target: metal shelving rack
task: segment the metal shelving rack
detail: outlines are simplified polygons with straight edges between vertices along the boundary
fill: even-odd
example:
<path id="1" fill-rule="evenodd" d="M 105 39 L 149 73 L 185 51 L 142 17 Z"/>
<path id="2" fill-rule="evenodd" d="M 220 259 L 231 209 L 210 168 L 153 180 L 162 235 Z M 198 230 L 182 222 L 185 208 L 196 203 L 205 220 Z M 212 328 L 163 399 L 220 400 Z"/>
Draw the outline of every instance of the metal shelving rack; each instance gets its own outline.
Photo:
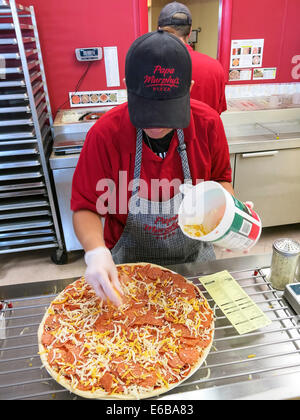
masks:
<path id="1" fill-rule="evenodd" d="M 47 248 L 56 248 L 55 259 L 59 260 L 64 253 L 64 246 L 62 241 L 48 169 L 48 157 L 52 140 L 51 128 L 53 123 L 35 15 L 33 7 L 26 7 L 16 4 L 14 0 L 0 0 L 0 254 Z"/>

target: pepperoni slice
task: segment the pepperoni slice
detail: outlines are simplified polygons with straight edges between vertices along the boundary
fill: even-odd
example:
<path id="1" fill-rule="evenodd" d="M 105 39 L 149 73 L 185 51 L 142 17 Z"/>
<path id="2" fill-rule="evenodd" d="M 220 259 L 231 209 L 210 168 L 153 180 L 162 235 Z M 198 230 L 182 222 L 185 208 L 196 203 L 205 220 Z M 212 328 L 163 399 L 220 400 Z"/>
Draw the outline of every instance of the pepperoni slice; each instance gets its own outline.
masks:
<path id="1" fill-rule="evenodd" d="M 182 292 L 184 295 L 188 295 L 189 298 L 195 298 L 196 296 L 196 291 L 195 286 L 189 283 L 185 283 L 182 288 Z"/>
<path id="2" fill-rule="evenodd" d="M 188 296 L 190 298 L 196 297 L 196 294 L 197 290 L 193 284 L 187 282 L 183 277 L 178 274 L 172 274 L 173 287 L 177 288 L 181 289 L 181 293 Z"/>
<path id="3" fill-rule="evenodd" d="M 149 270 L 151 266 L 152 265 L 148 264 L 145 266 L 137 266 L 136 273 L 140 273 L 141 275 L 146 276 L 148 274 L 148 270 Z"/>
<path id="4" fill-rule="evenodd" d="M 54 364 L 57 365 L 55 364 L 57 363 L 55 363 L 54 362 L 55 358 L 55 356 L 54 349 L 51 349 L 48 354 L 47 356 L 47 360 L 49 364 L 49 365 L 53 367 Z"/>
<path id="5" fill-rule="evenodd" d="M 108 314 L 106 313 L 102 313 L 104 314 L 100 314 L 94 324 L 94 329 L 99 332 L 105 332 L 111 328 L 112 324 L 112 323 Z"/>
<path id="6" fill-rule="evenodd" d="M 198 345 L 203 349 L 207 347 L 210 343 L 211 342 L 211 338 L 209 339 L 201 339 L 200 338 L 199 343 Z"/>
<path id="7" fill-rule="evenodd" d="M 65 309 L 69 311 L 72 311 L 80 309 L 82 307 L 78 304 L 65 304 Z"/>
<path id="8" fill-rule="evenodd" d="M 176 324 L 172 323 L 172 329 L 175 329 L 176 331 L 180 331 L 181 333 L 180 337 L 191 338 L 195 338 L 188 328 L 188 327 L 184 326 L 186 325 L 180 324 Z"/>
<path id="9" fill-rule="evenodd" d="M 186 285 L 186 282 L 185 278 L 178 274 L 172 273 L 170 273 L 170 277 L 172 278 L 173 283 L 176 287 L 183 288 L 184 285 Z"/>
<path id="10" fill-rule="evenodd" d="M 148 277 L 153 280 L 156 280 L 162 276 L 162 270 L 159 268 L 155 267 L 151 267 L 148 271 L 147 273 L 147 277 Z"/>
<path id="11" fill-rule="evenodd" d="M 51 345 L 55 338 L 53 335 L 46 331 L 44 331 L 42 335 L 42 344 L 46 347 Z"/>
<path id="12" fill-rule="evenodd" d="M 181 348 L 179 351 L 179 356 L 182 361 L 191 365 L 195 364 L 199 358 L 200 354 L 197 350 L 189 347 L 184 347 L 186 348 Z"/>
<path id="13" fill-rule="evenodd" d="M 145 369 L 139 364 L 138 363 L 134 364 L 131 368 L 131 371 L 132 375 L 136 378 L 140 378 L 143 374 L 145 371 Z"/>
<path id="14" fill-rule="evenodd" d="M 75 387 L 79 390 L 84 391 L 91 391 L 93 387 L 91 384 L 86 384 L 88 383 L 82 384 L 84 383 L 80 383 Z"/>
<path id="15" fill-rule="evenodd" d="M 144 306 L 148 301 L 149 300 L 148 297 L 147 292 L 143 290 L 139 290 L 136 295 L 136 300 L 137 298 L 138 302 L 143 304 Z"/>
<path id="16" fill-rule="evenodd" d="M 117 364 L 116 373 L 117 371 L 118 376 L 122 378 L 122 377 L 126 372 L 127 371 L 129 366 L 124 362 Z"/>
<path id="17" fill-rule="evenodd" d="M 176 378 L 172 372 L 168 371 L 166 371 L 163 376 L 164 378 L 169 384 L 177 381 L 178 379 Z"/>
<path id="18" fill-rule="evenodd" d="M 66 362 L 69 363 L 73 364 L 77 361 L 79 360 L 84 361 L 86 358 L 86 356 L 84 356 L 85 351 L 81 348 L 83 347 L 79 347 L 73 344 L 66 344 L 64 348 L 65 348 L 66 352 L 67 353 L 65 357 L 67 358 Z"/>
<path id="19" fill-rule="evenodd" d="M 122 272 L 120 272 L 119 275 L 119 282 L 122 284 L 126 285 L 130 282 L 130 278 L 126 273 Z"/>
<path id="20" fill-rule="evenodd" d="M 201 345 L 201 340 L 198 338 L 192 338 L 180 337 L 180 342 L 185 346 L 193 347 Z"/>
<path id="21" fill-rule="evenodd" d="M 185 364 L 185 362 L 181 360 L 181 358 L 177 355 L 173 355 L 168 357 L 168 365 L 172 368 L 178 368 L 178 369 L 182 368 Z"/>
<path id="22" fill-rule="evenodd" d="M 75 354 L 75 351 L 67 350 L 65 352 L 64 350 L 63 356 L 62 354 L 63 359 L 66 363 L 73 364 L 79 359 L 79 354 L 78 356 L 79 350 L 77 350 L 77 354 Z"/>
<path id="23" fill-rule="evenodd" d="M 154 313 L 151 312 L 138 318 L 133 321 L 132 325 L 145 325 L 147 324 L 156 326 L 160 326 L 164 325 L 164 322 L 162 318 L 156 318 Z"/>
<path id="24" fill-rule="evenodd" d="M 157 376 L 155 372 L 154 371 L 152 372 L 148 372 L 142 376 L 144 378 L 139 381 L 139 385 L 140 385 L 146 388 L 150 387 L 151 388 L 155 386 L 157 381 Z"/>
<path id="25" fill-rule="evenodd" d="M 58 316 L 54 315 L 50 315 L 46 320 L 46 321 L 44 325 L 44 329 L 48 331 L 52 331 L 60 327 L 60 324 Z"/>
<path id="26" fill-rule="evenodd" d="M 105 389 L 106 392 L 110 393 L 112 389 L 113 380 L 113 376 L 108 372 L 106 372 L 100 379 L 99 381 L 101 386 Z"/>
<path id="27" fill-rule="evenodd" d="M 207 317 L 207 319 L 203 320 L 201 323 L 201 327 L 205 328 L 209 328 L 211 326 L 212 316 L 210 315 L 206 315 Z"/>
<path id="28" fill-rule="evenodd" d="M 161 270 L 161 277 L 160 277 L 162 281 L 170 280 L 171 279 L 171 275 L 170 275 L 171 273 L 169 271 Z"/>

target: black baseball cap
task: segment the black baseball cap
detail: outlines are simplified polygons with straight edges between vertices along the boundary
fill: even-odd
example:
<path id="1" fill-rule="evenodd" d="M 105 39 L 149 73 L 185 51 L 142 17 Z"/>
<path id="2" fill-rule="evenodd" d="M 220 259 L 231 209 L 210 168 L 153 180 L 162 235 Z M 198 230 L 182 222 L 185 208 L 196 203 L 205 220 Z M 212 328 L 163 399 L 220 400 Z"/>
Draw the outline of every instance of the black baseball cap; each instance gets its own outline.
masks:
<path id="1" fill-rule="evenodd" d="M 190 55 L 183 42 L 173 35 L 163 31 L 159 30 L 144 35 L 136 39 L 131 46 L 126 56 L 125 71 L 128 99 L 128 106 L 130 119 L 133 125 L 138 128 L 185 128 L 189 126 L 190 120 L 190 91 L 192 68 Z"/>
<path id="2" fill-rule="evenodd" d="M 175 1 L 168 4 L 162 9 L 158 19 L 158 26 L 162 28 L 166 26 L 175 25 L 181 26 L 182 25 L 192 25 L 192 18 L 191 13 L 187 6 L 181 3 Z M 185 17 L 176 17 L 174 16 L 179 13 L 185 15 Z"/>

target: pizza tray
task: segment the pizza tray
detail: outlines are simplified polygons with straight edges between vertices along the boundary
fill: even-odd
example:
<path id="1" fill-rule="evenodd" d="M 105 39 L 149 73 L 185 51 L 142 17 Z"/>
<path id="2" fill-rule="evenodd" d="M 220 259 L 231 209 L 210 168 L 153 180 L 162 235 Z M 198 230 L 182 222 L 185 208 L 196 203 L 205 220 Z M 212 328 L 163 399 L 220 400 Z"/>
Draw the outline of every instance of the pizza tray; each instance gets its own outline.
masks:
<path id="1" fill-rule="evenodd" d="M 175 388 L 154 399 L 163 400 L 237 399 L 258 398 L 283 399 L 300 397 L 300 327 L 297 316 L 283 298 L 282 293 L 274 290 L 268 280 L 271 255 L 265 256 L 251 256 L 221 260 L 203 264 L 187 264 L 169 267 L 195 283 L 203 292 L 212 308 L 215 304 L 199 283 L 199 276 L 210 274 L 227 269 L 241 286 L 270 319 L 272 323 L 268 326 L 248 334 L 239 335 L 217 307 L 215 309 L 215 331 L 213 345 L 205 363 L 190 377 Z M 17 400 L 21 399 L 28 400 L 46 399 L 51 400 L 82 399 L 68 391 L 51 378 L 45 369 L 41 369 L 41 361 L 38 352 L 37 330 L 47 308 L 56 295 L 76 279 L 65 279 L 0 287 L 0 298 L 13 306 L 4 306 L 5 328 L 0 340 L 0 399 Z"/>

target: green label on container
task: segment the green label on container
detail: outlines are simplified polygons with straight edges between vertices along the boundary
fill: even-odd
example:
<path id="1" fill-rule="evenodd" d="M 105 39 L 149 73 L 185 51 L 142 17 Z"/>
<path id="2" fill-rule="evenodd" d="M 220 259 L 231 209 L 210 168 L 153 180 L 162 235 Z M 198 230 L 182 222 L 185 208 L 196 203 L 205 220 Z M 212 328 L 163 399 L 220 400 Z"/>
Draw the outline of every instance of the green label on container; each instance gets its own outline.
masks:
<path id="1" fill-rule="evenodd" d="M 232 224 L 229 230 L 237 232 L 239 232 L 242 226 L 244 219 L 240 214 L 236 213 L 235 212 L 235 216 Z"/>
<path id="2" fill-rule="evenodd" d="M 249 209 L 245 204 L 238 200 L 233 196 L 232 197 L 234 201 L 235 206 L 241 210 L 245 212 L 251 216 L 252 216 L 252 215 Z"/>
<path id="3" fill-rule="evenodd" d="M 216 242 L 221 240 L 225 238 L 230 232 L 240 233 L 241 228 L 243 224 L 244 219 L 240 214 L 236 213 L 235 214 L 234 219 L 230 227 L 223 236 L 212 242 Z"/>

